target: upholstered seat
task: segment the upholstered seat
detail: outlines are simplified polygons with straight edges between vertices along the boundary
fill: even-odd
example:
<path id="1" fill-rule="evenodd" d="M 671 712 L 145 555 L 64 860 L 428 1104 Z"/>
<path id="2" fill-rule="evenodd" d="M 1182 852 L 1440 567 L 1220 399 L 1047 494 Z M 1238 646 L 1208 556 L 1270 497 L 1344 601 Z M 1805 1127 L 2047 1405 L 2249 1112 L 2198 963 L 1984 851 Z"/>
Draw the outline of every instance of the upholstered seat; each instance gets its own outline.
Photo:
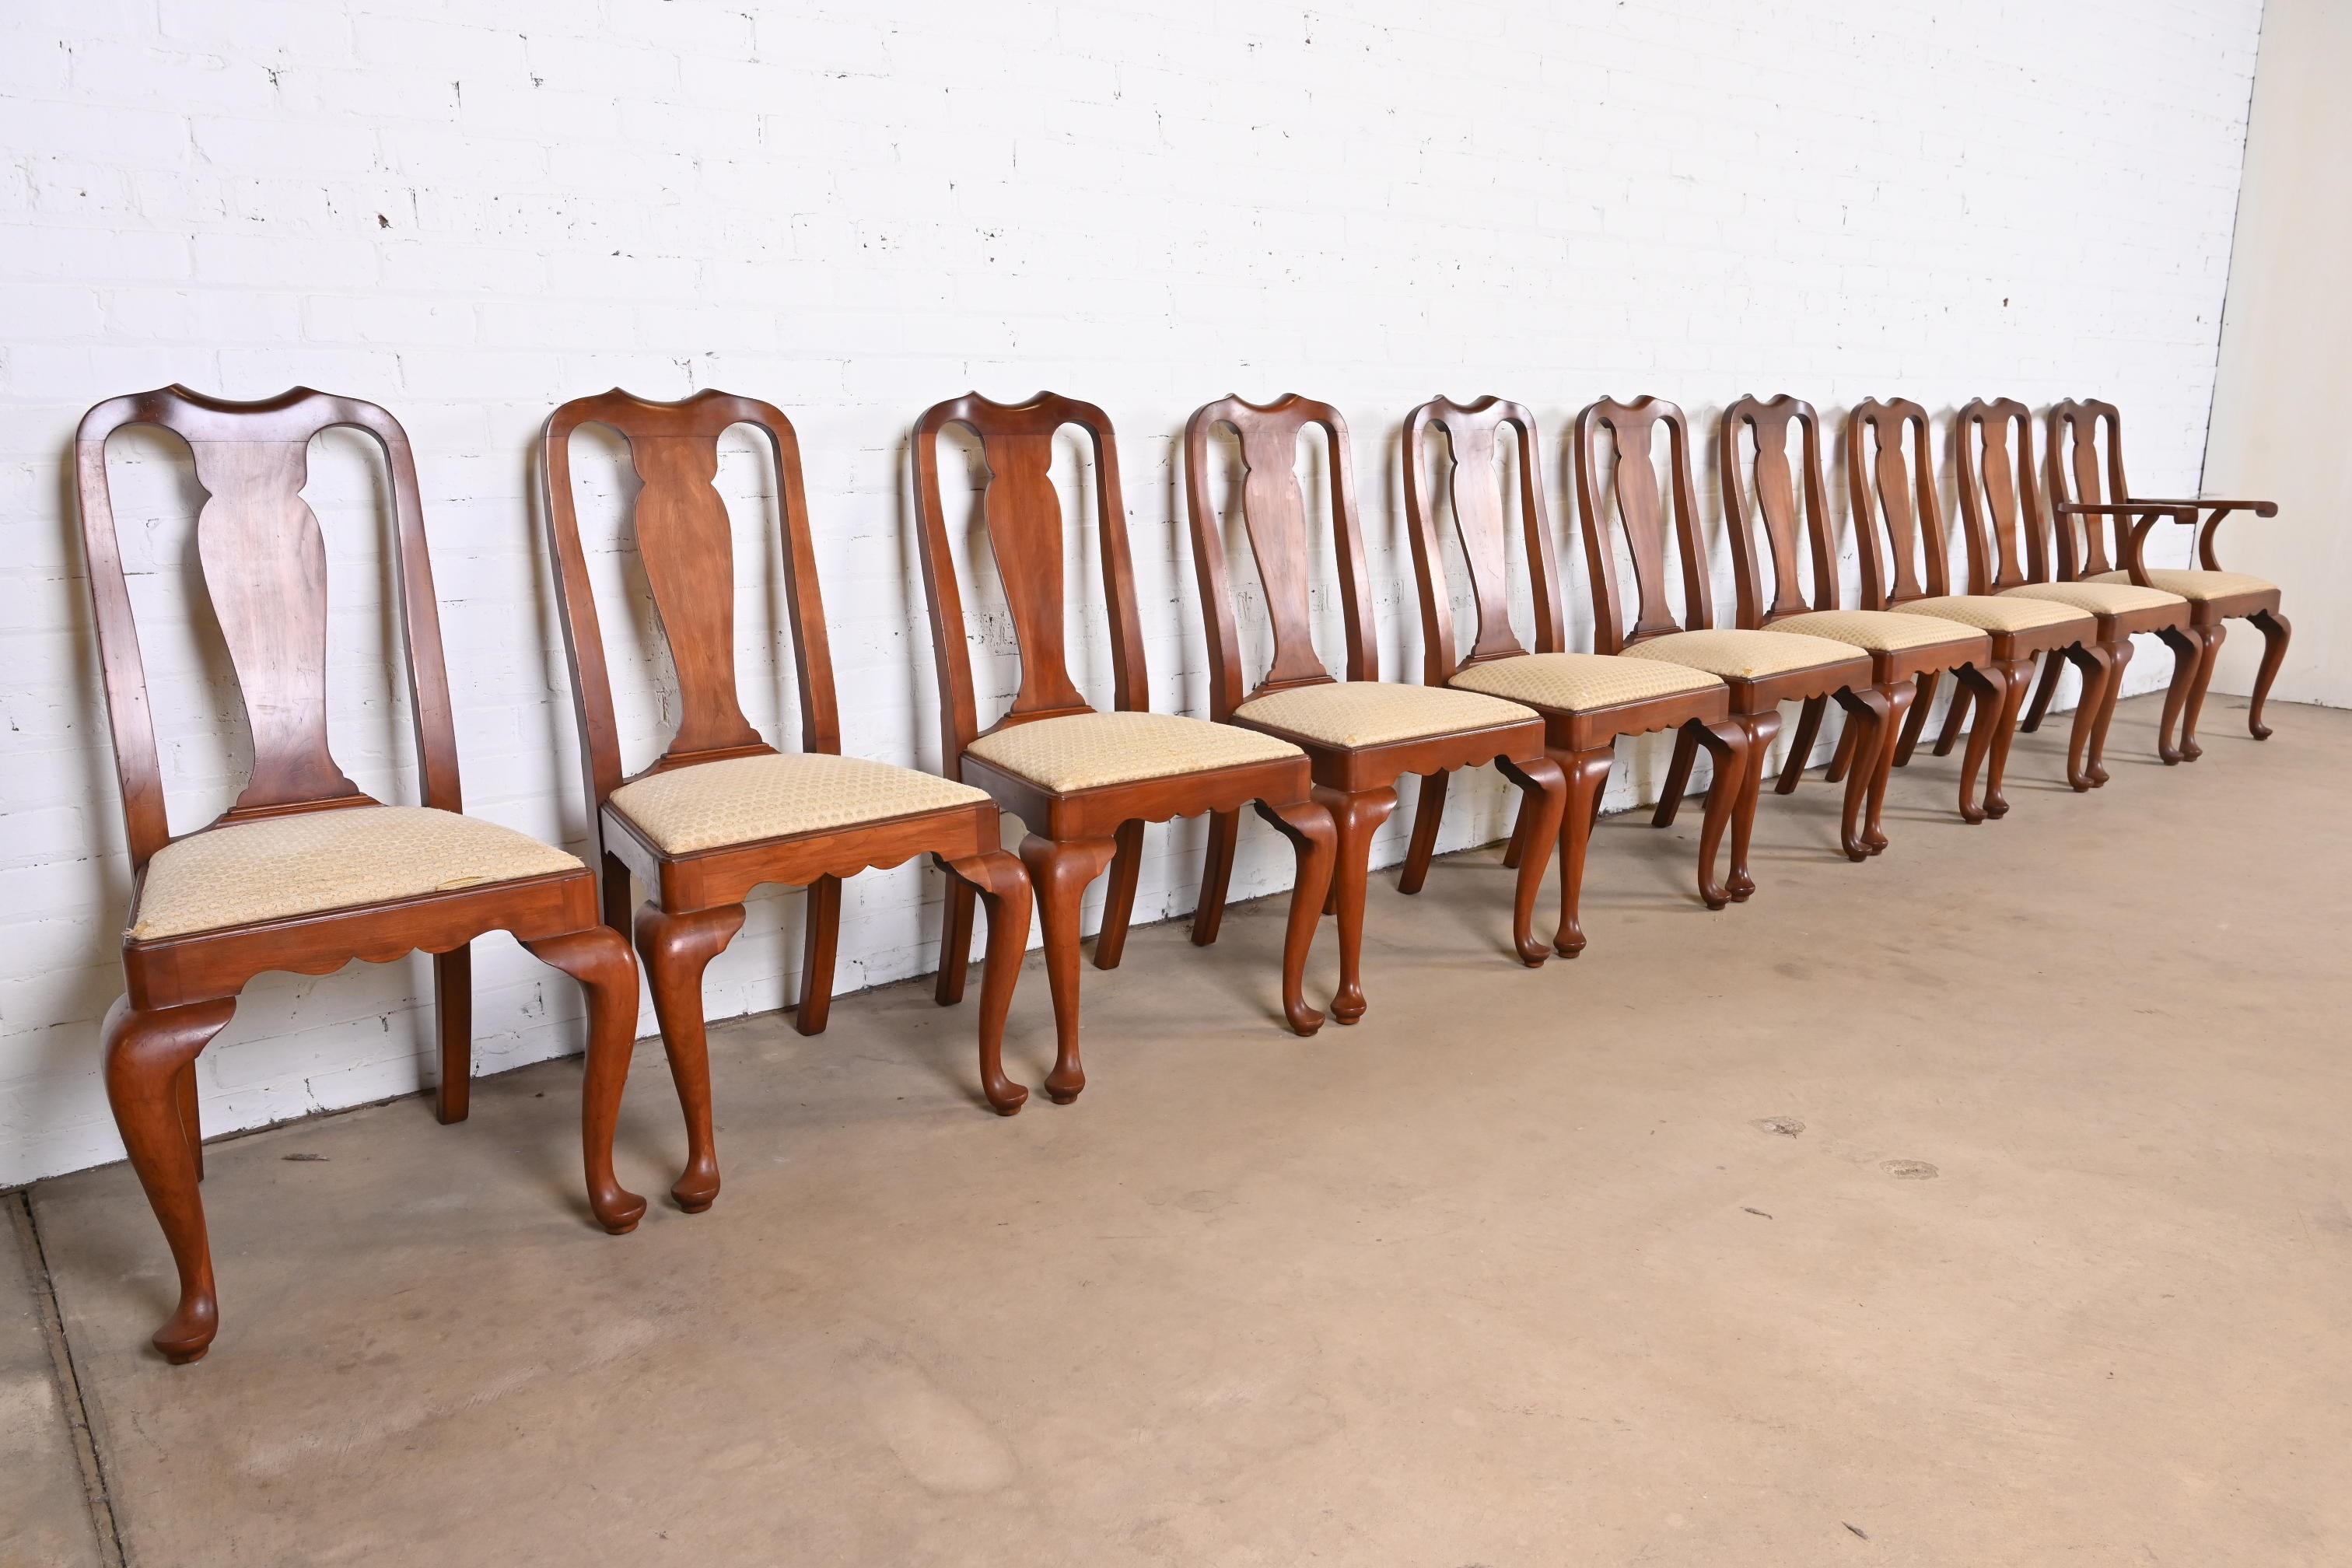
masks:
<path id="1" fill-rule="evenodd" d="M 2230 572 L 2188 569 L 2147 569 L 2145 574 L 2153 587 L 2197 602 L 2278 591 L 2275 584 L 2251 574 Z M 2091 582 L 2130 584 L 2128 571 L 2114 571 L 2094 577 Z"/>
<path id="2" fill-rule="evenodd" d="M 2007 595 L 2060 604 L 2095 614 L 2116 615 L 2178 605 L 2183 602 L 2182 595 L 2159 589 L 2141 587 L 2126 582 L 2087 581 L 2026 584 L 2005 591 Z"/>
<path id="3" fill-rule="evenodd" d="M 1012 775 L 1057 794 L 1305 755 L 1296 745 L 1258 731 L 1169 714 L 1116 711 L 1073 714 L 1011 725 L 973 740 L 965 753 Z"/>
<path id="4" fill-rule="evenodd" d="M 1802 634 L 1772 630 L 1715 629 L 1666 634 L 1625 648 L 1624 657 L 1679 665 L 1728 679 L 1756 679 L 1853 659 L 1858 656 L 1853 645 Z"/>
<path id="5" fill-rule="evenodd" d="M 1969 634 L 1936 619 L 1900 616 L 1889 611 L 1842 610 L 1801 614 L 1776 621 L 1770 629 L 1780 632 L 1818 637 L 1874 652 L 1902 651 L 1967 639 Z"/>
<path id="6" fill-rule="evenodd" d="M 1651 659 L 1633 661 L 1619 656 L 1563 652 L 1524 655 L 1486 661 L 1455 673 L 1449 683 L 1455 687 L 1557 710 L 1587 710 L 1698 691 L 1722 685 L 1720 679 L 1703 670 Z"/>
<path id="7" fill-rule="evenodd" d="M 734 758 L 673 769 L 641 777 L 614 791 L 608 801 L 659 850 L 674 855 L 775 837 L 845 827 L 961 805 L 982 804 L 990 797 L 976 788 L 929 773 L 856 757 L 795 752 Z"/>
<path id="8" fill-rule="evenodd" d="M 579 858 L 524 834 L 479 818 L 423 806 L 368 806 L 309 812 L 206 829 L 163 847 L 149 862 L 127 937 L 149 941 L 583 869 Z"/>
<path id="9" fill-rule="evenodd" d="M 1258 697 L 1236 709 L 1234 717 L 1329 746 L 1361 748 L 1509 725 L 1538 718 L 1531 710 L 1498 698 L 1424 686 L 1375 681 L 1350 681 L 1296 687 Z"/>
<path id="10" fill-rule="evenodd" d="M 1891 613 L 1950 620 L 1990 632 L 2009 633 L 2025 632 L 2073 622 L 2084 622 L 2085 636 L 2089 635 L 2090 616 L 2084 611 L 2055 602 L 2011 595 L 1956 595 L 1916 600 L 1897 606 Z"/>

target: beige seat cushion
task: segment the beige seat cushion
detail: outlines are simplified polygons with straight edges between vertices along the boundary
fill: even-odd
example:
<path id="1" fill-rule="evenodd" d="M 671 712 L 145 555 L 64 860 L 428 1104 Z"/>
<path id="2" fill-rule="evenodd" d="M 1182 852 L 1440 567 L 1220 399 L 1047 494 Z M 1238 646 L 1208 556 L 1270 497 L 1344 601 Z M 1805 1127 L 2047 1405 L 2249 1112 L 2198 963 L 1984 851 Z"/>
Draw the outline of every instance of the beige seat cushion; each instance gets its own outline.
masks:
<path id="1" fill-rule="evenodd" d="M 1933 618 L 1900 616 L 1889 611 L 1850 610 L 1806 613 L 1774 622 L 1771 630 L 1820 637 L 1872 651 L 1905 651 L 1953 641 L 1974 640 L 1970 631 Z"/>
<path id="2" fill-rule="evenodd" d="M 676 854 L 868 823 L 989 800 L 983 791 L 934 774 L 860 758 L 818 753 L 787 753 L 735 758 L 677 768 L 639 778 L 614 791 L 608 801 L 664 853 Z"/>
<path id="3" fill-rule="evenodd" d="M 1728 679 L 1754 679 L 1853 659 L 1858 656 L 1854 646 L 1822 637 L 1776 630 L 1720 629 L 1666 634 L 1626 648 L 1625 657 L 1656 660 L 1698 669 Z"/>
<path id="4" fill-rule="evenodd" d="M 1635 660 L 1618 656 L 1565 652 L 1527 655 L 1486 661 L 1455 673 L 1450 685 L 1552 709 L 1581 711 L 1717 688 L 1724 682 L 1706 671 L 1649 659 Z"/>
<path id="5" fill-rule="evenodd" d="M 2123 583 L 2091 581 L 2028 584 L 2004 591 L 2007 595 L 2054 603 L 2097 614 L 2114 615 L 2179 605 L 2185 602 L 2179 595 Z"/>
<path id="6" fill-rule="evenodd" d="M 2231 572 L 2182 569 L 2150 569 L 2145 574 L 2155 587 L 2196 602 L 2276 591 L 2276 584 L 2253 575 Z M 2091 579 L 2099 583 L 2130 583 L 2128 571 L 2114 571 Z"/>
<path id="7" fill-rule="evenodd" d="M 1234 717 L 1329 746 L 1360 748 L 1493 728 L 1538 720 L 1537 713 L 1516 703 L 1474 693 L 1411 684 L 1365 681 L 1328 683 L 1290 689 L 1255 699 L 1235 710 Z"/>
<path id="8" fill-rule="evenodd" d="M 207 829 L 169 844 L 150 860 L 127 935 L 141 942 L 583 869 L 579 858 L 521 833 L 478 818 L 421 806 L 367 806 L 312 812 Z"/>
<path id="9" fill-rule="evenodd" d="M 1255 731 L 1167 714 L 1115 711 L 1067 715 L 1007 726 L 971 742 L 966 753 L 1049 791 L 1062 793 L 1305 755 L 1295 744 Z"/>
<path id="10" fill-rule="evenodd" d="M 2091 618 L 2080 610 L 2057 603 L 2007 595 L 1965 595 L 1927 598 L 1898 605 L 1893 613 L 1948 619 L 1991 632 L 2015 633 L 2081 621 L 2087 636 Z"/>

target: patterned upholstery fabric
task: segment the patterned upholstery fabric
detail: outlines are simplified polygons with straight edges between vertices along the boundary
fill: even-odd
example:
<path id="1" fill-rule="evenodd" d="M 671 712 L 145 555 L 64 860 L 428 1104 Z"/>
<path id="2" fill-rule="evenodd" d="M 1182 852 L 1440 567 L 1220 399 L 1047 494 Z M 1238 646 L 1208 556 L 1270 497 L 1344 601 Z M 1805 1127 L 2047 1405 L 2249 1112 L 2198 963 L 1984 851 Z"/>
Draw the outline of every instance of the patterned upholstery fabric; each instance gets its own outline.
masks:
<path id="1" fill-rule="evenodd" d="M 845 826 L 987 801 L 983 791 L 932 774 L 869 760 L 820 753 L 786 753 L 741 757 L 702 763 L 642 777 L 614 791 L 608 801 L 664 853 L 675 854 Z"/>
<path id="2" fill-rule="evenodd" d="M 1853 610 L 1807 613 L 1774 622 L 1773 630 L 1823 637 L 1872 651 L 1901 651 L 1969 638 L 1971 632 L 1932 617 L 1903 616 L 1891 612 Z"/>
<path id="3" fill-rule="evenodd" d="M 371 806 L 326 810 L 208 829 L 165 846 L 149 863 L 127 935 L 143 941 L 327 911 L 488 884 L 584 869 L 577 858 L 519 832 L 481 819 L 425 807 Z"/>
<path id="4" fill-rule="evenodd" d="M 1676 664 L 1727 678 L 1752 679 L 1853 659 L 1858 652 L 1853 645 L 1802 634 L 1780 631 L 1722 629 L 1666 634 L 1626 648 L 1624 657 Z"/>
<path id="5" fill-rule="evenodd" d="M 1649 659 L 1633 660 L 1622 657 L 1567 652 L 1527 655 L 1487 661 L 1455 673 L 1450 685 L 1556 710 L 1587 710 L 1721 687 L 1721 679 L 1705 671 Z"/>
<path id="6" fill-rule="evenodd" d="M 1897 606 L 1894 613 L 1948 619 L 1991 632 L 2021 632 L 2073 622 L 2083 622 L 2085 636 L 2090 632 L 2090 617 L 2081 611 L 2061 604 L 2005 594 L 1986 595 L 1969 595 L 1924 598 Z"/>
<path id="7" fill-rule="evenodd" d="M 1047 790 L 1061 793 L 1305 755 L 1297 745 L 1254 731 L 1167 714 L 1115 711 L 1068 715 L 1013 725 L 973 741 L 966 753 Z"/>
<path id="8" fill-rule="evenodd" d="M 2253 575 L 2231 572 L 2178 569 L 2150 569 L 2146 574 L 2153 586 L 2195 602 L 2276 590 L 2276 584 Z M 2090 580 L 2100 583 L 2130 583 L 2128 571 L 2114 571 Z"/>
<path id="9" fill-rule="evenodd" d="M 1357 748 L 1502 726 L 1537 719 L 1533 710 L 1493 697 L 1417 685 L 1369 681 L 1331 683 L 1289 689 L 1255 699 L 1236 710 L 1235 717 L 1328 745 Z"/>
<path id="10" fill-rule="evenodd" d="M 2093 581 L 2028 584 L 2004 591 L 2009 595 L 2065 605 L 2080 610 L 2110 615 L 2179 605 L 2184 602 L 2181 595 L 2157 589 L 2141 587 L 2126 583 Z"/>

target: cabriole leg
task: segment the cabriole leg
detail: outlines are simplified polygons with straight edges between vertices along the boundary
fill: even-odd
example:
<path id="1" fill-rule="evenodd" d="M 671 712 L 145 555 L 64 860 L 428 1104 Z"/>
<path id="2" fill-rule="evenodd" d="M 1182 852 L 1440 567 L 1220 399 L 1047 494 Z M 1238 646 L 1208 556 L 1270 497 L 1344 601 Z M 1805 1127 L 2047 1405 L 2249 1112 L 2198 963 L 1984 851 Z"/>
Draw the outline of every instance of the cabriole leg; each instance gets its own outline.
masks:
<path id="1" fill-rule="evenodd" d="M 1282 804 L 1262 801 L 1255 803 L 1257 811 L 1294 843 L 1297 869 L 1286 934 L 1283 965 L 1284 1010 L 1290 1027 L 1298 1035 L 1310 1036 L 1321 1027 L 1325 1015 L 1307 1005 L 1304 995 L 1304 967 L 1332 874 L 1336 849 L 1336 830 L 1329 811 L 1311 799 Z"/>
<path id="2" fill-rule="evenodd" d="M 152 1010 L 134 1009 L 126 998 L 117 1000 L 102 1026 L 103 1073 L 108 1098 L 131 1163 L 166 1238 L 176 1267 L 180 1296 L 173 1315 L 152 1337 L 155 1347 L 175 1365 L 201 1359 L 218 1331 L 218 1309 L 194 1152 L 180 1106 L 181 1074 L 234 1016 L 233 999 Z"/>
<path id="3" fill-rule="evenodd" d="M 1055 841 L 1031 833 L 1023 839 L 1019 856 L 1029 873 L 1043 937 L 1056 1031 L 1056 1060 L 1045 1083 L 1049 1098 L 1058 1104 L 1072 1103 L 1086 1086 L 1078 1039 L 1081 953 L 1081 906 L 1085 888 L 1109 864 L 1118 849 L 1118 840 L 1109 837 Z"/>
<path id="4" fill-rule="evenodd" d="M 712 1122 L 712 1100 L 701 982 L 708 963 L 729 944 L 744 922 L 745 910 L 740 904 L 672 913 L 648 902 L 636 920 L 636 944 L 643 960 L 674 1081 L 687 1125 L 688 1148 L 687 1167 L 671 1192 L 683 1210 L 696 1214 L 709 1207 L 720 1187 Z"/>
<path id="5" fill-rule="evenodd" d="M 954 884 L 974 891 L 987 902 L 988 934 L 978 1018 L 979 1068 L 983 1092 L 991 1106 L 1001 1115 L 1016 1114 L 1028 1098 L 1028 1089 L 1006 1077 L 1002 1065 L 1003 1037 L 1028 935 L 1033 901 L 1030 879 L 1018 858 L 1002 850 L 993 850 L 946 863 Z"/>
<path id="6" fill-rule="evenodd" d="M 2251 617 L 2252 624 L 2263 634 L 2265 643 L 2252 695 L 2248 719 L 2250 734 L 2258 741 L 2267 740 L 2273 732 L 2263 721 L 2264 707 L 2273 683 L 2283 665 L 2292 634 L 2291 623 L 2277 609 L 2260 611 Z"/>

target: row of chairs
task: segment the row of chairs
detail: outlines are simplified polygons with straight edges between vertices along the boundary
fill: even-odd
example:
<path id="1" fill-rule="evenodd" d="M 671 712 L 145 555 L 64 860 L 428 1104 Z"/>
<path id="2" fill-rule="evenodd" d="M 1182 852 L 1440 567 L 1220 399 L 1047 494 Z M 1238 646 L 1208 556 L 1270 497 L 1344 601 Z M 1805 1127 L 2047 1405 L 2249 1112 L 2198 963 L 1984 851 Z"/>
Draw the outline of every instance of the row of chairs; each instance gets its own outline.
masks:
<path id="1" fill-rule="evenodd" d="M 646 1205 L 616 1181 L 611 1156 L 643 961 L 688 1132 L 677 1203 L 699 1212 L 719 1191 L 700 982 L 763 883 L 809 889 L 798 1029 L 826 1025 L 844 877 L 927 855 L 950 875 L 936 997 L 961 1000 L 979 902 L 989 911 L 978 1023 L 982 1092 L 1008 1116 L 1028 1095 L 1003 1071 L 1001 1040 L 1035 907 L 1057 1032 L 1048 1096 L 1067 1103 L 1085 1087 L 1078 1036 L 1081 895 L 1111 871 L 1094 963 L 1118 966 L 1137 892 L 1145 823 L 1206 814 L 1212 829 L 1192 941 L 1216 940 L 1244 806 L 1254 806 L 1296 850 L 1281 983 L 1288 1026 L 1312 1035 L 1327 1016 L 1305 998 L 1304 964 L 1321 914 L 1336 916 L 1341 974 L 1328 1016 L 1352 1024 L 1367 1011 L 1360 954 L 1371 841 L 1409 775 L 1419 782 L 1402 890 L 1423 884 L 1453 770 L 1493 763 L 1521 793 L 1513 838 L 1515 955 L 1529 967 L 1586 945 L 1577 911 L 1589 841 L 1619 737 L 1672 729 L 1676 747 L 1655 821 L 1672 822 L 1699 750 L 1709 753 L 1696 885 L 1711 910 L 1750 896 L 1749 837 L 1781 703 L 1803 704 L 1778 790 L 1796 787 L 1830 700 L 1848 716 L 1829 775 L 1845 780 L 1840 847 L 1855 861 L 1883 851 L 1887 773 L 1909 759 L 1941 676 L 1959 683 L 1937 754 L 1968 733 L 1958 795 L 1965 821 L 2003 815 L 2002 771 L 2037 659 L 2043 674 L 2023 728 L 2038 725 L 2065 661 L 2084 675 L 2066 767 L 2074 789 L 2094 789 L 2133 634 L 2157 632 L 2176 652 L 2160 744 L 2167 763 L 2196 756 L 2195 721 L 2226 617 L 2249 616 L 2266 637 L 2252 733 L 2289 635 L 2275 586 L 2220 570 L 2212 535 L 2224 516 L 2270 504 L 2130 497 L 2112 406 L 2064 402 L 2048 412 L 2047 504 L 2036 481 L 2032 415 L 2015 401 L 1970 403 L 1952 421 L 1968 578 L 1953 591 L 1927 412 L 1909 401 L 1860 404 L 1843 428 L 1862 602 L 1841 607 L 1819 417 L 1800 400 L 1740 398 L 1717 430 L 1738 603 L 1720 618 L 1694 496 L 1692 436 L 1679 408 L 1652 397 L 1585 408 L 1571 444 L 1598 651 L 1570 651 L 1536 420 L 1514 403 L 1431 401 L 1405 421 L 1405 498 L 1425 661 L 1420 684 L 1382 681 L 1347 426 L 1336 408 L 1291 395 L 1264 405 L 1229 397 L 1198 410 L 1183 437 L 1187 506 L 1211 660 L 1211 720 L 1151 712 L 1114 432 L 1101 409 L 1050 394 L 1011 405 L 968 395 L 931 408 L 915 428 L 914 479 L 942 720 L 944 777 L 845 755 L 794 429 L 773 405 L 715 391 L 665 404 L 615 391 L 563 405 L 546 422 L 539 471 L 576 705 L 596 865 L 462 812 L 449 692 L 410 445 L 383 407 L 299 388 L 262 403 L 229 403 L 175 386 L 100 403 L 76 438 L 82 523 L 136 890 L 122 951 L 128 990 L 105 1024 L 105 1082 L 128 1152 L 176 1258 L 181 1300 L 153 1342 L 173 1362 L 200 1358 L 217 1332 L 194 1066 L 253 974 L 434 953 L 443 1121 L 467 1112 L 471 937 L 501 929 L 584 985 L 590 1011 L 582 1142 L 591 1210 L 614 1234 L 634 1228 Z M 253 767 L 233 806 L 194 834 L 168 833 L 151 707 L 110 500 L 107 441 L 134 423 L 176 431 L 208 496 L 195 527 L 206 588 L 247 710 Z M 402 632 L 424 804 L 385 805 L 346 777 L 327 745 L 325 543 L 303 494 L 310 438 L 338 426 L 372 435 L 390 468 Z M 637 476 L 633 533 L 678 686 L 677 726 L 652 766 L 628 776 L 575 508 L 572 438 L 590 423 L 619 432 Z M 732 533 L 715 486 L 721 433 L 746 425 L 765 437 L 774 463 L 802 749 L 779 752 L 746 721 L 736 688 Z M 987 476 L 980 510 L 1016 630 L 1022 679 L 1008 711 L 982 726 L 938 458 L 950 426 L 977 437 Z M 1065 657 L 1064 510 L 1050 475 L 1055 438 L 1071 426 L 1088 436 L 1115 689 L 1111 711 L 1088 704 Z M 1239 441 L 1239 510 L 1273 634 L 1268 668 L 1245 677 L 1213 479 L 1218 431 Z M 1334 679 L 1312 638 L 1312 542 L 1297 442 L 1319 433 L 1346 629 L 1346 679 Z M 2200 525 L 2200 571 L 2147 569 L 2142 542 L 2167 518 Z M 1513 632 L 1507 590 L 1515 535 L 1534 600 L 1534 648 Z M 1560 916 L 1548 941 L 1533 929 L 1547 850 L 1558 845 Z M 1458 635 L 1442 524 L 1449 516 L 1475 616 Z M 1001 809 L 1026 828 L 1017 857 L 1002 848 Z M 1444 509 L 1423 460 L 1441 434 Z M 1682 617 L 1669 607 L 1668 555 L 1680 563 Z M 1516 496 L 1496 479 L 1505 447 L 1515 445 Z"/>

